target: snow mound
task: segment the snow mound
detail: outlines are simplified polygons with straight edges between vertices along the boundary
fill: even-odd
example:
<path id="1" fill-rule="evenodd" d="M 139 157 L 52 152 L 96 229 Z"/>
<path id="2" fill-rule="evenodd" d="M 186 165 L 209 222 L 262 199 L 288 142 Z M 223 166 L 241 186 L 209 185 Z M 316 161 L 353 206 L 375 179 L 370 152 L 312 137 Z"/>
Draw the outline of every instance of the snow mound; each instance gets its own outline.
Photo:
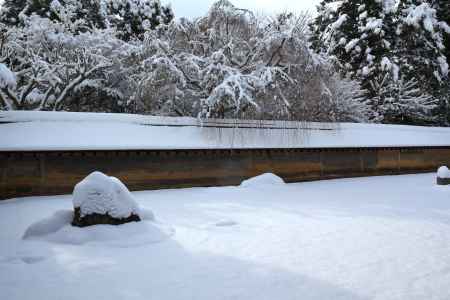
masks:
<path id="1" fill-rule="evenodd" d="M 438 170 L 437 173 L 437 177 L 439 178 L 446 179 L 450 179 L 450 172 L 449 168 L 445 166 L 441 166 Z"/>
<path id="2" fill-rule="evenodd" d="M 124 224 L 120 226 L 98 225 L 82 228 L 71 226 L 71 221 L 73 216 L 73 212 L 69 210 L 61 210 L 56 212 L 51 216 L 30 225 L 25 232 L 23 236 L 23 240 L 39 240 L 59 244 L 82 245 L 86 244 L 112 246 L 121 248 L 139 246 L 161 242 L 169 238 L 173 233 L 173 229 L 153 221 L 153 214 L 149 211 L 143 211 L 142 215 L 143 217 L 142 221 Z"/>
<path id="3" fill-rule="evenodd" d="M 31 238 L 37 236 L 42 236 L 49 235 L 56 232 L 66 225 L 66 224 L 70 224 L 73 216 L 73 212 L 69 210 L 61 210 L 56 212 L 50 217 L 44 219 L 35 223 L 28 227 L 24 234 L 23 239 Z"/>
<path id="4" fill-rule="evenodd" d="M 240 186 L 243 187 L 258 187 L 269 186 L 280 185 L 284 185 L 285 183 L 282 178 L 281 178 L 274 174 L 270 173 L 266 173 L 243 181 Z"/>
<path id="5" fill-rule="evenodd" d="M 92 173 L 75 186 L 73 194 L 73 204 L 74 208 L 79 208 L 81 217 L 93 214 L 108 215 L 116 219 L 123 219 L 135 215 L 139 216 L 139 208 L 134 198 L 125 185 L 118 179 L 114 177 L 110 177 L 100 172 L 97 171 Z"/>

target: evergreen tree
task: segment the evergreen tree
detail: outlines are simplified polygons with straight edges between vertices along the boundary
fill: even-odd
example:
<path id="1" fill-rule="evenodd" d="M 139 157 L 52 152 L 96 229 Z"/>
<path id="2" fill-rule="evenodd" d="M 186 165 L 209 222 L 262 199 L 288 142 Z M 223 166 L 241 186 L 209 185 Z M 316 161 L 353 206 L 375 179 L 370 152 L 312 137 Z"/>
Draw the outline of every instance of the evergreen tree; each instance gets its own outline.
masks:
<path id="1" fill-rule="evenodd" d="M 444 44 L 445 48 L 444 52 L 448 63 L 450 63 L 450 2 L 447 0 L 433 0 L 433 6 L 436 10 L 438 19 L 444 32 Z M 450 125 L 450 84 L 448 80 L 447 80 L 444 87 L 442 89 L 441 96 L 441 100 L 438 109 L 438 113 L 440 116 L 440 125 Z"/>
<path id="2" fill-rule="evenodd" d="M 373 116 L 373 119 L 383 120 L 383 111 L 379 107 L 383 105 L 387 96 L 394 87 L 393 86 L 398 79 L 398 62 L 396 57 L 394 48 L 396 43 L 395 26 L 395 8 L 392 3 L 375 1 L 365 1 L 365 4 L 359 7 L 358 27 L 359 31 L 359 37 L 351 41 L 346 45 L 345 50 L 351 53 L 352 57 L 356 58 L 352 67 L 353 72 L 355 72 L 357 77 L 361 80 L 363 88 L 368 91 L 367 96 L 372 107 L 377 114 Z"/>
<path id="3" fill-rule="evenodd" d="M 85 20 L 85 25 L 89 28 L 106 28 L 106 18 L 107 16 L 106 5 L 103 0 L 76 0 L 76 5 L 75 16 L 77 19 L 81 19 Z"/>
<path id="4" fill-rule="evenodd" d="M 399 5 L 396 0 L 343 0 L 336 12 L 335 21 L 323 29 L 318 26 L 313 27 L 313 35 L 317 35 L 319 30 L 324 30 L 322 37 L 330 55 L 334 58 L 343 75 L 359 81 L 366 92 L 365 96 L 372 108 L 373 114 L 370 118 L 374 121 L 394 122 L 422 123 L 430 118 L 426 115 L 435 107 L 433 99 L 437 98 L 436 91 L 440 91 L 447 72 L 448 66 L 442 53 L 443 46 L 438 23 L 429 4 L 419 0 L 401 0 Z M 319 22 L 324 18 L 319 16 L 315 22 Z"/>
<path id="5" fill-rule="evenodd" d="M 168 24 L 175 17 L 170 6 L 162 6 L 159 0 L 111 0 L 108 4 L 108 13 L 111 18 L 111 24 L 117 28 L 119 38 L 127 41 L 135 38 L 143 40 L 145 31 L 156 28 L 159 24 Z"/>
<path id="6" fill-rule="evenodd" d="M 325 48 L 323 42 L 323 34 L 330 25 L 336 21 L 336 7 L 333 7 L 333 5 L 336 5 L 336 0 L 322 0 L 318 6 L 317 4 L 317 16 L 309 25 L 310 30 L 311 34 L 310 38 L 311 46 L 314 50 L 318 52 L 322 52 Z"/>
<path id="7" fill-rule="evenodd" d="M 27 8 L 28 0 L 4 0 L 0 10 L 0 22 L 8 26 L 14 26 L 19 24 L 20 20 L 19 16 L 23 13 L 23 11 Z"/>
<path id="8" fill-rule="evenodd" d="M 2 7 L 0 15 L 0 22 L 1 22 L 8 26 L 14 26 L 23 25 L 23 17 L 30 16 L 34 14 L 58 22 L 64 22 L 63 18 L 70 18 L 71 23 L 77 21 L 78 25 L 75 31 L 85 31 L 94 28 L 105 28 L 105 12 L 103 2 L 102 0 L 17 0 L 6 0 Z"/>
<path id="9" fill-rule="evenodd" d="M 358 8 L 364 4 L 365 0 L 344 0 L 338 8 L 336 12 L 336 21 L 329 25 L 328 26 L 323 36 L 324 44 L 327 49 L 328 54 L 337 60 L 338 65 L 341 70 L 350 75 L 350 77 L 355 78 L 355 70 L 357 65 L 359 65 L 357 57 L 354 57 L 346 48 L 346 47 L 350 41 L 352 43 L 360 37 L 358 26 L 359 10 Z"/>
<path id="10" fill-rule="evenodd" d="M 339 69 L 347 76 L 360 81 L 363 88 L 366 92 L 366 97 L 373 108 L 374 114 L 371 119 L 375 121 L 382 119 L 380 107 L 383 103 L 386 95 L 391 90 L 388 86 L 392 84 L 398 76 L 398 68 L 393 57 L 392 47 L 395 43 L 395 5 L 387 1 L 383 2 L 375 0 L 364 1 L 358 0 L 344 0 L 337 10 L 337 20 L 327 28 L 325 36 L 329 54 L 336 59 Z"/>
<path id="11" fill-rule="evenodd" d="M 434 0 L 433 3 L 433 8 L 435 8 L 437 12 L 437 17 L 439 21 L 444 23 L 446 24 L 442 24 L 442 26 L 445 32 L 444 37 L 445 52 L 447 59 L 447 61 L 450 61 L 450 1 L 446 0 Z"/>
<path id="12" fill-rule="evenodd" d="M 438 21 L 436 10 L 432 8 L 429 1 L 419 0 L 401 0 L 399 4 L 399 24 L 398 28 L 399 40 L 399 55 L 401 67 L 401 73 L 408 79 L 415 78 L 419 84 L 420 89 L 436 98 L 439 102 L 437 114 L 439 114 L 439 122 L 443 125 L 446 121 L 446 112 L 448 109 L 447 97 L 448 97 L 446 88 L 449 68 L 445 54 L 445 47 L 443 37 L 443 29 L 439 20 Z"/>
<path id="13" fill-rule="evenodd" d="M 428 124 L 434 121 L 434 117 L 430 113 L 435 106 L 437 100 L 428 94 L 424 93 L 417 81 L 413 79 L 400 78 L 395 84 L 395 88 L 389 90 L 390 94 L 387 94 L 380 108 L 383 114 L 384 122 L 394 124 Z"/>

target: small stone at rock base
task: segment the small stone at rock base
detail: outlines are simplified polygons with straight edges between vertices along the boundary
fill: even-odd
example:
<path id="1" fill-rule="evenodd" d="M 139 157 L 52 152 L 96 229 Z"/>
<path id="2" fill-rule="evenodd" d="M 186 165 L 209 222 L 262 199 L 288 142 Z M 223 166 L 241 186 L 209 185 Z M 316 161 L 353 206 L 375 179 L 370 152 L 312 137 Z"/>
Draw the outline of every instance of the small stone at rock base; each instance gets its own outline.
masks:
<path id="1" fill-rule="evenodd" d="M 82 217 L 80 212 L 80 208 L 74 208 L 74 217 L 72 223 L 73 226 L 81 227 L 85 227 L 89 226 L 102 224 L 111 225 L 119 225 L 131 222 L 137 222 L 141 221 L 140 217 L 136 214 L 132 214 L 126 218 L 114 218 L 107 214 L 104 215 L 95 213 L 87 215 Z"/>
<path id="2" fill-rule="evenodd" d="M 437 184 L 440 185 L 450 185 L 450 178 L 443 178 L 437 177 Z"/>

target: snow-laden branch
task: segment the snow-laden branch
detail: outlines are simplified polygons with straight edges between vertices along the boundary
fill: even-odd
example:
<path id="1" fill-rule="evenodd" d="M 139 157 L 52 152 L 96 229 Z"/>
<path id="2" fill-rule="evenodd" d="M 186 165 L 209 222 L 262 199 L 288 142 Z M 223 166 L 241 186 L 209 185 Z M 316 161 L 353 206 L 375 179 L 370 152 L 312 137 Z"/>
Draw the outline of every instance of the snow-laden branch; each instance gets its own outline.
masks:
<path id="1" fill-rule="evenodd" d="M 54 106 L 54 110 L 58 110 L 60 109 L 62 104 L 67 98 L 70 93 L 78 86 L 82 83 L 93 74 L 98 71 L 111 67 L 111 65 L 109 64 L 105 64 L 101 65 L 95 66 L 88 70 L 83 70 L 81 74 L 80 74 L 66 85 L 64 88 L 56 98 Z"/>

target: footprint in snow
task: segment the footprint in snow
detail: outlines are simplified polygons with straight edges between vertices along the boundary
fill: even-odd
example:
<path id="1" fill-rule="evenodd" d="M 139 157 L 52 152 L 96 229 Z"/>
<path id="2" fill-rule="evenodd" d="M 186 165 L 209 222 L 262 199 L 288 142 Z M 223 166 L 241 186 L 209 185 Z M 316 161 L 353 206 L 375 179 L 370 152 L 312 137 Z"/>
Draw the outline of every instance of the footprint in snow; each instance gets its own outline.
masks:
<path id="1" fill-rule="evenodd" d="M 237 222 L 229 220 L 225 221 L 221 221 L 215 224 L 218 227 L 225 227 L 234 226 L 238 224 Z"/>
<path id="2" fill-rule="evenodd" d="M 42 261 L 45 260 L 45 257 L 39 256 L 23 256 L 25 257 L 21 257 L 21 259 L 24 263 L 29 264 L 34 264 Z"/>
<path id="3" fill-rule="evenodd" d="M 28 264 L 34 264 L 42 261 L 46 259 L 45 257 L 41 256 L 11 256 L 9 257 L 4 257 L 0 258 L 0 263 L 13 264 L 21 263 L 22 262 Z"/>

